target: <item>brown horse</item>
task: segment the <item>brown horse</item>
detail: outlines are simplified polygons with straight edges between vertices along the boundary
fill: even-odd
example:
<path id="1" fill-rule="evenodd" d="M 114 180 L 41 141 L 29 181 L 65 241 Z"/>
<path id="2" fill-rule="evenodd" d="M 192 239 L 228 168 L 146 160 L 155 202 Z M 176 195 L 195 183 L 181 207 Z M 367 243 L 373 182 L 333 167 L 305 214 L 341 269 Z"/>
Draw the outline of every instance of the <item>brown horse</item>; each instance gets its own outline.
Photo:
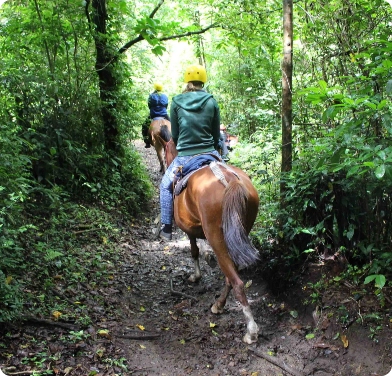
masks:
<path id="1" fill-rule="evenodd" d="M 195 282 L 201 278 L 199 262 L 199 249 L 195 239 L 207 239 L 215 254 L 221 270 L 225 276 L 225 286 L 219 297 L 211 307 L 211 311 L 216 314 L 222 313 L 229 293 L 233 289 L 235 298 L 240 302 L 247 324 L 247 330 L 243 340 L 249 344 L 257 341 L 258 327 L 254 320 L 244 289 L 244 284 L 238 274 L 238 268 L 250 266 L 258 259 L 257 251 L 251 244 L 248 236 L 257 215 L 259 202 L 258 194 L 250 179 L 241 169 L 213 162 L 219 171 L 216 175 L 209 167 L 201 168 L 189 178 L 186 189 L 174 198 L 174 218 L 176 223 L 189 237 L 192 257 L 194 261 L 195 273 L 190 277 L 190 281 Z M 174 143 L 171 141 L 166 144 L 166 155 L 168 166 L 177 154 Z"/>
<path id="2" fill-rule="evenodd" d="M 165 156 L 164 151 L 166 142 L 170 140 L 171 136 L 171 123 L 167 120 L 163 118 L 153 119 L 149 127 L 148 134 L 151 140 L 151 143 L 155 148 L 160 165 L 160 172 L 163 173 L 166 171 L 166 166 L 164 156 Z"/>

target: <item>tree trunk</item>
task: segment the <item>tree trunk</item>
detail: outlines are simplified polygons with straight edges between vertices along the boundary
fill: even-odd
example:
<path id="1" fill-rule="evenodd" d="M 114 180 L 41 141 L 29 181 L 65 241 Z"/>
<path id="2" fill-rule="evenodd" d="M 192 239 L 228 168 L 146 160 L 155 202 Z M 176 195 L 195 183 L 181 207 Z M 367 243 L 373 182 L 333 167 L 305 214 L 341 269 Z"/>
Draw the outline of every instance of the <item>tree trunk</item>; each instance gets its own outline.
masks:
<path id="1" fill-rule="evenodd" d="M 281 172 L 283 173 L 291 171 L 292 167 L 292 75 L 293 69 L 292 60 L 293 50 L 292 46 L 293 40 L 293 5 L 292 0 L 283 0 L 283 50 L 282 73 L 282 153 Z M 281 193 L 281 204 L 284 208 L 284 194 L 286 190 L 286 186 L 283 179 L 280 187 Z"/>
<path id="2" fill-rule="evenodd" d="M 107 44 L 106 27 L 106 22 L 108 17 L 106 7 L 106 0 L 93 0 L 92 5 L 94 12 L 93 21 L 95 28 L 94 38 L 96 49 L 96 62 L 95 66 L 99 79 L 99 83 L 100 97 L 102 105 L 102 117 L 104 126 L 105 150 L 111 154 L 116 155 L 119 150 L 118 133 L 118 126 L 115 114 L 116 104 L 116 96 L 117 84 L 113 72 L 113 60 L 117 58 L 110 52 L 110 48 Z"/>

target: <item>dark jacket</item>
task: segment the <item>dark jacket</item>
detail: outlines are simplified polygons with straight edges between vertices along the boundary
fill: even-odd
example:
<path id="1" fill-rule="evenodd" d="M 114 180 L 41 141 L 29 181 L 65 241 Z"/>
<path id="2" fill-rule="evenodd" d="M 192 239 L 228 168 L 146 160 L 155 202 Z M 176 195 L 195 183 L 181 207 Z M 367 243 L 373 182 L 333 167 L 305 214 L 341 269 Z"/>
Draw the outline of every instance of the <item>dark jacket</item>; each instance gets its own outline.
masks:
<path id="1" fill-rule="evenodd" d="M 189 92 L 178 95 L 173 98 L 170 112 L 172 136 L 177 148 L 179 156 L 186 156 L 209 152 L 218 148 L 220 133 L 220 113 L 218 104 L 212 95 L 202 90 L 193 92 Z"/>
<path id="2" fill-rule="evenodd" d="M 150 118 L 152 119 L 160 117 L 165 117 L 166 114 L 167 116 L 168 99 L 167 95 L 163 93 L 155 91 L 149 95 L 148 100 L 148 106 L 150 110 Z"/>

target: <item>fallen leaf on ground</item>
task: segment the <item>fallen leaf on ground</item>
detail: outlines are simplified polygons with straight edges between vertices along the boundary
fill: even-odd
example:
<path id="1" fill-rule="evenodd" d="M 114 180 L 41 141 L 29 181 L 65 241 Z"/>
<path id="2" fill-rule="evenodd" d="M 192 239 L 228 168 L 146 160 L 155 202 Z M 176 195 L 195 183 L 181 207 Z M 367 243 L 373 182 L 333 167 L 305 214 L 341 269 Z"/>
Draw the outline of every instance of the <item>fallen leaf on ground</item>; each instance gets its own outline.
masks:
<path id="1" fill-rule="evenodd" d="M 52 316 L 55 320 L 59 320 L 58 319 L 62 314 L 62 313 L 58 311 L 54 311 L 52 314 Z"/>
<path id="2" fill-rule="evenodd" d="M 344 348 L 347 348 L 349 346 L 349 342 L 346 336 L 347 335 L 341 335 L 341 338 Z"/>
<path id="3" fill-rule="evenodd" d="M 105 329 L 101 329 L 99 330 L 98 330 L 97 334 L 102 337 L 109 338 L 109 330 Z"/>

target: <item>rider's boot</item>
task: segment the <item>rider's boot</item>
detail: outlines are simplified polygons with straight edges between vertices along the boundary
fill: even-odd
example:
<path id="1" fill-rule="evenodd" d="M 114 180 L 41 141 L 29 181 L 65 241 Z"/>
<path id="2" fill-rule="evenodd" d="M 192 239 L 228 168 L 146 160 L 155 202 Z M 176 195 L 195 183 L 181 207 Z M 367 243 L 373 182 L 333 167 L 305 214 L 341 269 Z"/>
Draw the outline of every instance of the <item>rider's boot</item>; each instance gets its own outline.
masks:
<path id="1" fill-rule="evenodd" d="M 160 238 L 166 241 L 170 241 L 172 238 L 172 224 L 162 224 L 161 231 L 160 229 L 159 236 Z"/>

